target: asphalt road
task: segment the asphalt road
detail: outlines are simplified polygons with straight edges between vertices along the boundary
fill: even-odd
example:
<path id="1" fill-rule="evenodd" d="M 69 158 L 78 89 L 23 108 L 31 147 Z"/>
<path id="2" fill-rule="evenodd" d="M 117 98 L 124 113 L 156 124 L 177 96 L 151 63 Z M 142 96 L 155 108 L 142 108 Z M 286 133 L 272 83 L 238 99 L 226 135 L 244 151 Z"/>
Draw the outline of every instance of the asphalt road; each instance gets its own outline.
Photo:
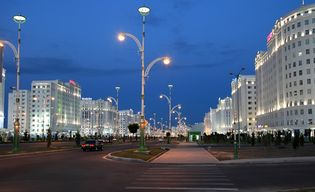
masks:
<path id="1" fill-rule="evenodd" d="M 131 147 L 130 144 L 116 145 L 106 146 L 103 152 L 83 152 L 78 150 L 30 155 L 15 157 L 0 157 L 0 191 L 11 192 L 20 191 L 26 192 L 30 191 L 34 192 L 39 191 L 70 191 L 74 192 L 87 191 L 91 192 L 98 191 L 209 191 L 275 191 L 283 189 L 306 187 L 315 187 L 315 163 L 277 164 L 227 165 L 191 165 L 177 164 L 167 165 L 107 160 L 103 158 L 107 153 Z"/>

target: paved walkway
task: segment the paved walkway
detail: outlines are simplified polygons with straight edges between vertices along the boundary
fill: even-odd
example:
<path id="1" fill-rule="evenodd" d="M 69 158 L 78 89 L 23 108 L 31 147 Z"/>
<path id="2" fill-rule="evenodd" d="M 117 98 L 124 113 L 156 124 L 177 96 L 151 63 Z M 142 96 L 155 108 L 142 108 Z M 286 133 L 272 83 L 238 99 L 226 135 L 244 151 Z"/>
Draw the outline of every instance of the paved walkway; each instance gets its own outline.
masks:
<path id="1" fill-rule="evenodd" d="M 196 143 L 180 143 L 176 148 L 172 148 L 168 151 L 162 155 L 151 162 L 152 163 L 181 163 L 181 164 L 185 163 L 190 164 L 188 163 L 196 164 L 215 163 L 219 163 L 219 161 L 213 156 L 203 148 L 198 146 Z"/>

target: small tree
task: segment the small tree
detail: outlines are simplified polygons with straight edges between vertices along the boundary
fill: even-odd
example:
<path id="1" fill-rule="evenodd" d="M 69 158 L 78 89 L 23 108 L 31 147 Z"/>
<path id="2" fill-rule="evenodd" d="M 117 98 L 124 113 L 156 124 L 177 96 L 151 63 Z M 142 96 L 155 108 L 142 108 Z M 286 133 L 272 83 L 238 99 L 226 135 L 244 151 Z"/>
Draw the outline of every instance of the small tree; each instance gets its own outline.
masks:
<path id="1" fill-rule="evenodd" d="M 278 145 L 282 144 L 281 143 L 281 131 L 277 131 L 276 136 L 275 144 Z"/>
<path id="2" fill-rule="evenodd" d="M 77 132 L 75 138 L 75 139 L 76 144 L 79 148 L 81 140 L 81 136 L 79 132 Z"/>
<path id="3" fill-rule="evenodd" d="M 295 135 L 293 139 L 293 140 L 292 144 L 294 149 L 297 149 L 299 146 L 299 135 Z"/>
<path id="4" fill-rule="evenodd" d="M 170 144 L 170 134 L 171 136 L 170 132 L 167 132 L 166 134 L 167 140 L 167 144 Z"/>
<path id="5" fill-rule="evenodd" d="M 254 146 L 255 146 L 255 133 L 253 132 L 251 136 L 251 145 Z"/>
<path id="6" fill-rule="evenodd" d="M 304 135 L 302 134 L 300 134 L 299 141 L 300 146 L 304 146 L 305 140 Z"/>
<path id="7" fill-rule="evenodd" d="M 28 141 L 28 134 L 26 130 L 24 133 L 23 141 L 24 139 L 25 142 Z"/>
<path id="8" fill-rule="evenodd" d="M 131 124 L 128 125 L 129 132 L 133 134 L 134 136 L 135 132 L 136 134 L 139 128 L 139 124 L 135 123 Z"/>
<path id="9" fill-rule="evenodd" d="M 47 148 L 50 148 L 52 139 L 51 129 L 48 129 L 47 132 Z"/>

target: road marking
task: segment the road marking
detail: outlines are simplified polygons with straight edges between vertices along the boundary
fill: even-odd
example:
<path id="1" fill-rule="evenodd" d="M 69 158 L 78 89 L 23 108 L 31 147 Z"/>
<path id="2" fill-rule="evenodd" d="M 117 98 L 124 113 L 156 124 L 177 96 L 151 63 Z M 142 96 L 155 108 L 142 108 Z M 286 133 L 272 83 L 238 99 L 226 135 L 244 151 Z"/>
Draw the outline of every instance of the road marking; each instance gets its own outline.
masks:
<path id="1" fill-rule="evenodd" d="M 213 179 L 209 178 L 205 179 L 201 178 L 200 179 L 196 178 L 191 178 L 193 179 L 187 178 L 163 178 L 163 179 L 168 180 L 183 181 L 230 181 L 229 179 L 217 178 L 218 179 L 214 178 Z M 160 179 L 162 178 L 151 177 L 153 178 L 138 178 L 135 180 L 148 181 L 152 180 L 155 181 L 156 179 Z"/>
<path id="2" fill-rule="evenodd" d="M 217 185 L 227 186 L 231 186 L 235 185 L 232 183 L 227 183 L 215 182 L 186 182 L 180 185 L 186 184 L 184 185 L 215 185 L 219 186 Z M 166 181 L 168 180 L 164 181 L 163 180 L 163 184 L 170 185 L 179 184 L 178 182 L 170 181 Z M 161 181 L 152 181 L 154 182 L 150 182 L 150 185 L 161 184 Z M 132 184 L 137 185 L 143 185 L 143 182 L 139 181 L 135 181 L 137 182 L 133 182 Z"/>
<path id="3" fill-rule="evenodd" d="M 207 188 L 191 187 L 140 187 L 134 186 L 136 187 L 127 187 L 124 189 L 131 190 L 185 190 L 208 191 L 239 191 L 237 188 Z"/>

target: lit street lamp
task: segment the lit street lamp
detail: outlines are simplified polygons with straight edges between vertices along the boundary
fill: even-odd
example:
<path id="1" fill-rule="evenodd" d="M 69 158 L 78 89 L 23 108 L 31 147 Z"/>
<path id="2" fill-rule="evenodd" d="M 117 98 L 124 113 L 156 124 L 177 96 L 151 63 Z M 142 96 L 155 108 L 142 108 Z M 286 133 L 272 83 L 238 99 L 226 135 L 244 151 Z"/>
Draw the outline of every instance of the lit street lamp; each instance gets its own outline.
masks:
<path id="1" fill-rule="evenodd" d="M 147 77 L 149 72 L 153 65 L 159 61 L 163 61 L 165 65 L 170 63 L 170 59 L 168 57 L 164 57 L 158 58 L 154 60 L 148 65 L 147 69 L 145 69 L 144 58 L 145 48 L 144 44 L 145 36 L 145 18 L 150 12 L 150 8 L 146 7 L 147 6 L 143 6 L 138 9 L 139 12 L 142 16 L 142 42 L 140 43 L 139 39 L 133 35 L 129 33 L 119 33 L 118 38 L 119 41 L 123 41 L 128 37 L 129 37 L 134 40 L 141 54 L 141 106 L 140 127 L 140 146 L 139 150 L 144 152 L 145 148 L 144 134 L 145 126 L 145 108 L 144 110 L 145 105 L 144 101 L 145 93 L 145 77 Z"/>
<path id="2" fill-rule="evenodd" d="M 16 118 L 14 124 L 14 134 L 13 151 L 16 152 L 19 150 L 19 134 L 20 128 L 19 115 L 19 105 L 20 101 L 19 97 L 20 81 L 20 56 L 21 36 L 21 24 L 25 23 L 26 19 L 26 17 L 21 15 L 15 15 L 17 16 L 13 16 L 13 20 L 18 24 L 18 44 L 17 49 L 11 42 L 4 40 L 0 40 L 0 47 L 3 47 L 4 45 L 8 45 L 12 50 L 13 51 L 16 63 Z M 1 76 L 2 79 L 2 74 L 0 74 Z"/>
<path id="3" fill-rule="evenodd" d="M 240 90 L 237 90 L 237 113 L 238 129 L 238 134 L 239 144 L 237 145 L 236 132 L 236 128 L 235 126 L 234 135 L 234 159 L 238 159 L 238 146 L 239 145 L 240 148 L 240 111 L 239 94 Z M 237 74 L 231 73 L 229 74 L 235 77 L 236 79 L 237 85 L 236 89 L 238 89 L 239 79 L 240 76 L 242 71 L 246 69 L 245 68 L 241 68 L 241 69 Z"/>
<path id="4" fill-rule="evenodd" d="M 118 127 L 118 118 L 119 114 L 118 107 L 118 90 L 117 92 L 117 97 L 116 99 L 112 97 L 108 97 L 107 100 L 112 103 L 114 102 L 116 106 L 116 111 L 115 126 L 115 131 L 113 131 L 117 134 L 119 128 Z"/>
<path id="5" fill-rule="evenodd" d="M 181 109 L 181 105 L 180 104 L 176 105 L 173 107 L 172 108 L 171 97 L 166 96 L 165 94 L 161 94 L 160 96 L 160 100 L 161 99 L 165 98 L 167 100 L 169 108 L 169 130 L 171 130 L 171 118 L 172 110 L 173 112 L 176 108 Z"/>

